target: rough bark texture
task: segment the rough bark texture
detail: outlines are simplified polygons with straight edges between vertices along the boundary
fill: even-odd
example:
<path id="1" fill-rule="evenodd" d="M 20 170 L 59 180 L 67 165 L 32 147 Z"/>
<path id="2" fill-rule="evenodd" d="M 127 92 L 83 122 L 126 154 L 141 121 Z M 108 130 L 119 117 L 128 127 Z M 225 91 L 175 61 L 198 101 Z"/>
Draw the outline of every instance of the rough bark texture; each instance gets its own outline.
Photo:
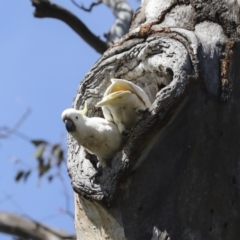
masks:
<path id="1" fill-rule="evenodd" d="M 93 106 L 100 100 L 112 77 L 127 79 L 142 87 L 148 95 L 153 103 L 149 113 L 134 127 L 125 142 L 123 149 L 112 159 L 112 168 L 105 168 L 102 176 L 96 179 L 90 180 L 95 171 L 96 157 L 86 154 L 83 149 L 78 147 L 73 139 L 69 138 L 69 153 L 68 162 L 69 172 L 76 195 L 76 217 L 75 222 L 78 239 L 126 239 L 141 240 L 154 239 L 235 240 L 239 239 L 240 209 L 239 193 L 240 171 L 239 147 L 240 125 L 240 85 L 239 78 L 240 74 L 239 15 L 239 6 L 237 2 L 221 0 L 203 1 L 145 0 L 135 15 L 129 33 L 104 54 L 85 77 L 77 92 L 73 105 L 78 110 L 87 99 L 90 108 L 88 116 L 101 115 L 101 111 Z"/>

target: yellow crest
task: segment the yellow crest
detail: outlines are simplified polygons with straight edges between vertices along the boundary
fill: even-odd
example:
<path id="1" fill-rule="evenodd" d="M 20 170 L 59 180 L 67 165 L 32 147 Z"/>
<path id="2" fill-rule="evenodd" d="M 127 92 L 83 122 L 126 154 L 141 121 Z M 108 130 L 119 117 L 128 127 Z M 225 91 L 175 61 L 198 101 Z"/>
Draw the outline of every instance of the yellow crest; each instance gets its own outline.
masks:
<path id="1" fill-rule="evenodd" d="M 88 109 L 87 108 L 87 101 L 85 101 L 84 108 L 81 110 L 80 111 L 81 114 L 84 115 L 86 114 Z"/>

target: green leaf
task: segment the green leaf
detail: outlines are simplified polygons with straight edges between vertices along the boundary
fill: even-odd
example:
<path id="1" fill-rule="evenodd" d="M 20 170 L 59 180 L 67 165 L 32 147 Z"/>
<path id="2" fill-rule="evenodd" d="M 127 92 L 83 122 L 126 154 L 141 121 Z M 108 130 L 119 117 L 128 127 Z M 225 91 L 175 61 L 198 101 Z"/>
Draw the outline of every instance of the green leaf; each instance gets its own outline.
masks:
<path id="1" fill-rule="evenodd" d="M 54 144 L 52 148 L 51 153 L 54 155 L 58 152 L 61 147 L 60 144 Z"/>
<path id="2" fill-rule="evenodd" d="M 52 151 L 51 151 L 53 155 L 57 158 L 57 167 L 58 165 L 59 167 L 64 159 L 64 152 L 61 148 L 61 145 L 60 144 L 56 144 L 52 147 Z"/>
<path id="3" fill-rule="evenodd" d="M 35 145 L 36 147 L 43 144 L 45 145 L 49 143 L 48 142 L 43 140 L 31 140 L 31 143 Z"/>
<path id="4" fill-rule="evenodd" d="M 38 164 L 38 168 L 42 168 L 40 167 L 44 166 L 44 161 L 43 157 L 39 157 L 37 158 Z"/>
<path id="5" fill-rule="evenodd" d="M 21 170 L 20 170 L 15 177 L 15 181 L 17 182 L 21 181 L 20 180 L 23 176 L 25 172 Z"/>
<path id="6" fill-rule="evenodd" d="M 64 158 L 64 152 L 61 148 L 61 145 L 57 144 L 55 145 L 54 145 L 52 149 L 52 153 L 57 159 L 57 165 L 60 166 Z"/>
<path id="7" fill-rule="evenodd" d="M 51 176 L 48 176 L 48 180 L 50 183 L 53 179 L 54 178 L 53 175 L 49 175 Z"/>
<path id="8" fill-rule="evenodd" d="M 25 172 L 23 178 L 24 176 L 24 181 L 26 182 L 31 173 L 31 170 L 27 170 L 29 171 Z"/>
<path id="9" fill-rule="evenodd" d="M 50 163 L 48 163 L 48 164 L 40 166 L 39 167 L 39 177 L 42 177 L 45 173 L 49 171 L 51 167 Z"/>
<path id="10" fill-rule="evenodd" d="M 57 155 L 58 160 L 57 165 L 60 166 L 64 159 L 64 152 L 61 148 L 59 152 L 58 153 L 58 157 Z"/>
<path id="11" fill-rule="evenodd" d="M 34 157 L 38 159 L 38 158 L 42 158 L 45 151 L 45 147 L 46 149 L 45 145 L 39 145 L 41 146 L 37 147 L 37 149 L 34 154 Z"/>

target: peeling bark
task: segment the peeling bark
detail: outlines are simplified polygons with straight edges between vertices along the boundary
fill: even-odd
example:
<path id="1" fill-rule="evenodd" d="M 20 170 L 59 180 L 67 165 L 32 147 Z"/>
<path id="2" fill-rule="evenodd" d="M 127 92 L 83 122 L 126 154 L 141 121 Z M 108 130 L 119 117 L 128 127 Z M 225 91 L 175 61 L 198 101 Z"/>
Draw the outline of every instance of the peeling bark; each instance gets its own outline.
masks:
<path id="1" fill-rule="evenodd" d="M 90 239 L 125 239 L 145 240 L 150 239 L 201 239 L 231 240 L 239 238 L 240 210 L 239 196 L 240 192 L 239 184 L 240 109 L 239 58 L 240 54 L 239 35 L 239 5 L 223 0 L 202 1 L 184 0 L 186 1 L 145 0 L 135 15 L 129 32 L 118 42 L 106 51 L 85 77 L 80 85 L 73 103 L 73 107 L 79 109 L 87 99 L 89 106 L 88 116 L 102 116 L 101 110 L 94 107 L 110 84 L 110 79 L 114 77 L 129 80 L 143 88 L 153 103 L 149 113 L 133 128 L 126 140 L 123 148 L 112 160 L 112 167 L 104 168 L 102 176 L 89 180 L 96 171 L 96 158 L 77 146 L 75 141 L 69 137 L 68 142 L 69 147 L 68 166 L 69 172 L 76 195 L 76 227 L 78 239 L 84 234 Z"/>

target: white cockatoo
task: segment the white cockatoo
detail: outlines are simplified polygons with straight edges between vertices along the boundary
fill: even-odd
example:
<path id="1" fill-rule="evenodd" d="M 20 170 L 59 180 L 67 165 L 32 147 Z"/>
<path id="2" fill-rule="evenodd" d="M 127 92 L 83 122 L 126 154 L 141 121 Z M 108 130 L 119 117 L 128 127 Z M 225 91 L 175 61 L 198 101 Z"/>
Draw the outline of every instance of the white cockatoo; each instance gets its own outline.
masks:
<path id="1" fill-rule="evenodd" d="M 102 107 L 103 114 L 105 119 L 111 122 L 114 122 L 118 127 L 120 133 L 125 134 L 129 132 L 129 131 L 136 123 L 142 116 L 142 114 L 150 108 L 151 104 L 150 100 L 146 94 L 143 89 L 129 81 L 126 80 L 113 78 L 111 80 L 112 84 L 108 87 L 104 94 L 103 99 L 97 103 L 96 107 Z"/>
<path id="2" fill-rule="evenodd" d="M 87 111 L 87 105 L 85 102 L 85 106 L 83 110 L 78 110 L 71 108 L 64 110 L 61 116 L 62 119 L 65 124 L 67 130 L 69 134 L 71 134 L 78 144 L 83 146 L 87 152 L 95 155 L 98 159 L 100 164 L 103 168 L 106 167 L 107 161 L 111 159 L 118 150 L 120 150 L 122 143 L 122 137 L 118 130 L 117 126 L 114 123 L 110 122 L 103 118 L 98 117 L 94 117 L 90 118 L 84 115 Z"/>

